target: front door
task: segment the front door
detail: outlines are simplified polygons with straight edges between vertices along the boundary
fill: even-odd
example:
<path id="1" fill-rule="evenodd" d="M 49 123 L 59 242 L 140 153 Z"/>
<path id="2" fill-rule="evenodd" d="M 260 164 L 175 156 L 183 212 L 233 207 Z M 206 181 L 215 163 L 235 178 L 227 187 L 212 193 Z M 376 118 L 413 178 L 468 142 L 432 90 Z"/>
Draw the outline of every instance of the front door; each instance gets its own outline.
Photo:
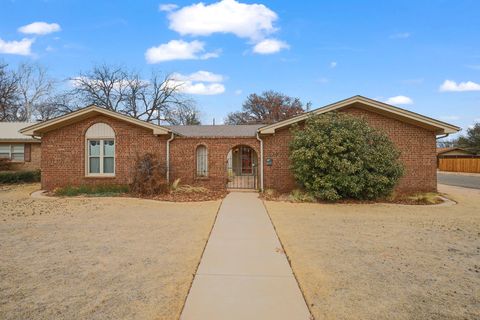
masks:
<path id="1" fill-rule="evenodd" d="M 247 146 L 238 146 L 231 149 L 227 156 L 227 188 L 236 189 L 255 189 L 257 186 L 257 175 L 256 164 L 257 160 L 255 151 L 251 148 Z"/>

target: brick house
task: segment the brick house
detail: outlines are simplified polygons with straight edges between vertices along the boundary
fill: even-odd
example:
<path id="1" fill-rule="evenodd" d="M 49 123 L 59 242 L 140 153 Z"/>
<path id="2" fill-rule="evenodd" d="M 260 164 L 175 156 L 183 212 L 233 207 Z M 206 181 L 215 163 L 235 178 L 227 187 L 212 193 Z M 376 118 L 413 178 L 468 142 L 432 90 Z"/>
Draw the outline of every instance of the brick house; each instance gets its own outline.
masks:
<path id="1" fill-rule="evenodd" d="M 41 141 L 38 139 L 20 134 L 19 130 L 32 125 L 34 123 L 22 122 L 0 122 L 0 158 L 6 158 L 11 160 L 10 165 L 10 169 L 16 171 L 25 171 L 38 170 L 40 169 L 41 147 Z"/>
<path id="2" fill-rule="evenodd" d="M 201 126 L 159 126 L 94 106 L 87 107 L 60 117 L 22 129 L 21 134 L 42 138 L 42 188 L 47 190 L 68 185 L 97 184 L 128 184 L 132 181 L 134 163 L 138 155 L 153 152 L 165 168 L 166 180 L 181 179 L 182 183 L 217 188 L 275 189 L 286 193 L 297 186 L 289 168 L 289 143 L 291 139 L 290 127 L 296 123 L 301 124 L 309 116 L 334 111 L 345 112 L 365 119 L 373 127 L 385 132 L 401 152 L 401 159 L 406 169 L 404 176 L 395 189 L 400 192 L 436 191 L 436 137 L 460 131 L 458 127 L 402 109 L 360 96 L 355 96 L 271 125 Z"/>

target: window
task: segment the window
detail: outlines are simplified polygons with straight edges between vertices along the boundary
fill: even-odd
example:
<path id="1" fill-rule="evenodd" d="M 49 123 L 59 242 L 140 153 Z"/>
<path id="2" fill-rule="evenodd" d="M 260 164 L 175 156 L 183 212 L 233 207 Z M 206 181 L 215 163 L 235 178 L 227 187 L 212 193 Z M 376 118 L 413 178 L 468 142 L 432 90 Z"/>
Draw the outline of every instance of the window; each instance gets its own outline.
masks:
<path id="1" fill-rule="evenodd" d="M 206 146 L 202 145 L 201 145 L 197 147 L 196 152 L 196 157 L 197 173 L 197 177 L 207 177 L 208 175 L 208 154 Z"/>
<path id="2" fill-rule="evenodd" d="M 98 174 L 113 175 L 114 173 L 115 144 L 114 140 L 109 140 L 104 139 L 100 140 L 88 140 L 88 173 L 93 175 Z"/>
<path id="3" fill-rule="evenodd" d="M 96 123 L 89 128 L 86 133 L 87 156 L 86 163 L 86 171 L 87 175 L 94 176 L 102 175 L 107 176 L 113 176 L 115 173 L 115 133 L 111 127 L 104 123 Z"/>
<path id="4" fill-rule="evenodd" d="M 5 158 L 10 159 L 13 161 L 23 162 L 25 159 L 25 148 L 24 144 L 15 144 L 11 145 L 0 145 L 0 158 Z"/>

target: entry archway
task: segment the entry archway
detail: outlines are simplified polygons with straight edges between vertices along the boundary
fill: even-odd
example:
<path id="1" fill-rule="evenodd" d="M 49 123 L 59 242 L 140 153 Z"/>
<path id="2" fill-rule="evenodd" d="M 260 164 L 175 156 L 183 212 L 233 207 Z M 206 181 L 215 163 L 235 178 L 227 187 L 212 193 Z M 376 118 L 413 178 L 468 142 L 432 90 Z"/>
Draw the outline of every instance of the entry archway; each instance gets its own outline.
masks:
<path id="1" fill-rule="evenodd" d="M 229 150 L 227 157 L 227 188 L 232 189 L 257 189 L 258 179 L 258 157 L 256 151 L 251 147 L 244 145 L 238 145 Z"/>

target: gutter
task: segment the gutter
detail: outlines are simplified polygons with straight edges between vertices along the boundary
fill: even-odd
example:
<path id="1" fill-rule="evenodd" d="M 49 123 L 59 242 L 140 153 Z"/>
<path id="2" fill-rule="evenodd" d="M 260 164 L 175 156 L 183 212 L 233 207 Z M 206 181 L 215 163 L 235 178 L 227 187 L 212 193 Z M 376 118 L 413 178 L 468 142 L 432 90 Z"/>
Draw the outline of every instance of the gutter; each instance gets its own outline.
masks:
<path id="1" fill-rule="evenodd" d="M 445 135 L 436 137 L 436 140 L 448 137 L 450 134 L 451 133 L 446 133 Z"/>
<path id="2" fill-rule="evenodd" d="M 170 137 L 167 141 L 166 148 L 166 164 L 167 168 L 166 172 L 166 176 L 167 184 L 170 180 L 170 177 L 169 179 L 170 173 L 170 142 L 174 140 L 174 134 L 175 133 L 171 132 L 171 139 Z"/>
<path id="3" fill-rule="evenodd" d="M 256 133 L 256 138 L 260 143 L 260 161 L 261 165 L 260 166 L 260 191 L 262 191 L 263 193 L 264 187 L 264 176 L 263 172 L 264 162 L 263 145 L 263 141 L 259 136 L 258 130 Z"/>

